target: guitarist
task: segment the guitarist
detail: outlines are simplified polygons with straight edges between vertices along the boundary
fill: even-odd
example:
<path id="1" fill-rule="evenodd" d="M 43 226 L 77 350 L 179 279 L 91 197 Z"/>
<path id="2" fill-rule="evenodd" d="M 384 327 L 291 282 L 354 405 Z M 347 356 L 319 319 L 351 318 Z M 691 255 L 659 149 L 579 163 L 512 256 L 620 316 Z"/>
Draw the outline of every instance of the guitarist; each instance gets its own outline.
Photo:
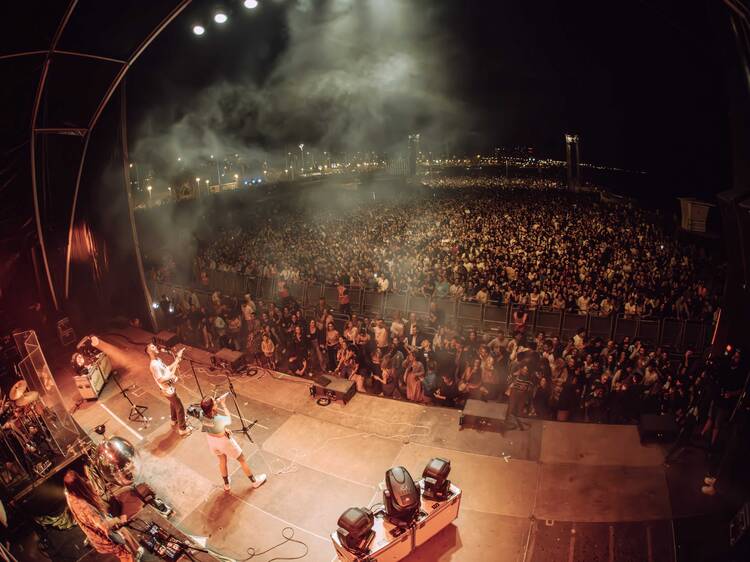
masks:
<path id="1" fill-rule="evenodd" d="M 172 426 L 177 426 L 179 435 L 183 436 L 187 435 L 191 432 L 192 428 L 187 426 L 184 407 L 180 399 L 177 395 L 175 386 L 174 385 L 178 378 L 176 373 L 181 360 L 184 348 L 175 355 L 174 360 L 170 365 L 166 365 L 158 356 L 159 349 L 153 344 L 149 344 L 146 348 L 146 352 L 150 359 L 149 369 L 162 393 L 168 400 L 170 404 L 170 414 Z"/>

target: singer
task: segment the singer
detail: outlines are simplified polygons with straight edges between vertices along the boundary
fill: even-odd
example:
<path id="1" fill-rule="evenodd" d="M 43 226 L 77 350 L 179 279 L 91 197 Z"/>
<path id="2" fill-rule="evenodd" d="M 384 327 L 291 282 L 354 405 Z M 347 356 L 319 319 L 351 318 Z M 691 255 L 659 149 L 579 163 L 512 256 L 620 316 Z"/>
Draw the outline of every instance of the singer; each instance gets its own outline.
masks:
<path id="1" fill-rule="evenodd" d="M 214 400 L 208 396 L 204 397 L 200 404 L 202 412 L 202 431 L 206 433 L 209 449 L 218 457 L 220 473 L 224 483 L 224 491 L 230 491 L 230 485 L 227 466 L 227 458 L 231 457 L 238 461 L 244 473 L 251 480 L 253 489 L 260 487 L 267 479 L 266 474 L 253 475 L 240 447 L 228 428 L 232 421 L 230 412 L 225 402 L 228 392 Z"/>
<path id="2" fill-rule="evenodd" d="M 168 400 L 170 404 L 170 410 L 171 424 L 178 427 L 178 433 L 182 436 L 188 435 L 192 431 L 191 427 L 187 426 L 184 407 L 180 399 L 177 395 L 176 389 L 174 385 L 178 379 L 177 370 L 181 360 L 184 348 L 179 351 L 176 355 L 173 362 L 167 366 L 158 356 L 159 349 L 153 344 L 149 344 L 146 348 L 146 352 L 150 359 L 149 369 L 162 393 Z"/>

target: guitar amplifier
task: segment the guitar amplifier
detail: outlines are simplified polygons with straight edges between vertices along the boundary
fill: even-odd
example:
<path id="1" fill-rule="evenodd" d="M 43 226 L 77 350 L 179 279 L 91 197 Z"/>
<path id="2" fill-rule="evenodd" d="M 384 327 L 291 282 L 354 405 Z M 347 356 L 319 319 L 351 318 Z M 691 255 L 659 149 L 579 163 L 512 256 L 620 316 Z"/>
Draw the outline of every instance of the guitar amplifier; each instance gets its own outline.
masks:
<path id="1" fill-rule="evenodd" d="M 160 331 L 155 337 L 155 343 L 162 346 L 167 347 L 173 347 L 179 343 L 179 337 L 175 333 L 167 331 Z"/>
<path id="2" fill-rule="evenodd" d="M 211 363 L 219 367 L 233 371 L 239 370 L 245 363 L 245 357 L 244 353 L 226 348 L 223 348 L 211 357 Z"/>

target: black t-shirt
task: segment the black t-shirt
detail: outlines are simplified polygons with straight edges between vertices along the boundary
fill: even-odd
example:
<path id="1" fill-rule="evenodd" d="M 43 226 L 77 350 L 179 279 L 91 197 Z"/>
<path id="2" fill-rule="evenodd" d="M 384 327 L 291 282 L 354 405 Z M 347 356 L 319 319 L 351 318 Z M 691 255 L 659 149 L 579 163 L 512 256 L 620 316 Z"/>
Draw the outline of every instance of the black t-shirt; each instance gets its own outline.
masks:
<path id="1" fill-rule="evenodd" d="M 724 398 L 723 394 L 729 392 L 734 393 L 742 389 L 745 381 L 739 366 L 733 367 L 731 366 L 722 370 L 719 376 L 719 395 L 717 399 L 718 406 L 727 409 L 733 408 L 739 396 L 732 397 L 728 399 Z"/>
<path id="2" fill-rule="evenodd" d="M 439 391 L 441 395 L 445 397 L 445 403 L 448 405 L 452 405 L 459 394 L 457 386 L 454 381 L 450 384 L 446 383 L 442 378 L 439 387 Z"/>

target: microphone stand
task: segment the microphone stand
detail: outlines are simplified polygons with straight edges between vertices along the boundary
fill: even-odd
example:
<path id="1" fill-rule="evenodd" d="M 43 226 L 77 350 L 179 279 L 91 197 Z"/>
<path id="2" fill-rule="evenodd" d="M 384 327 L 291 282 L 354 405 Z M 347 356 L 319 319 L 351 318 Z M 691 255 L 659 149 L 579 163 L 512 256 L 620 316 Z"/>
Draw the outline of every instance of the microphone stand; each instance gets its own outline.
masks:
<path id="1" fill-rule="evenodd" d="M 128 417 L 129 421 L 139 421 L 146 424 L 151 420 L 144 415 L 144 412 L 148 409 L 147 406 L 135 404 L 129 396 L 126 389 L 122 387 L 121 383 L 119 381 L 117 372 L 113 371 L 111 374 L 122 395 L 126 398 L 131 407 Z"/>
<path id="2" fill-rule="evenodd" d="M 238 431 L 244 434 L 252 444 L 254 441 L 250 435 L 250 431 L 258 421 L 256 418 L 249 426 L 245 424 L 245 420 L 239 407 L 236 397 L 236 393 L 228 371 L 224 370 L 224 372 L 236 411 L 241 423 L 241 429 Z"/>
<path id="3" fill-rule="evenodd" d="M 191 371 L 195 381 L 198 390 L 202 400 L 205 396 L 200 385 L 195 369 L 195 361 L 189 357 L 185 357 L 190 365 Z"/>

